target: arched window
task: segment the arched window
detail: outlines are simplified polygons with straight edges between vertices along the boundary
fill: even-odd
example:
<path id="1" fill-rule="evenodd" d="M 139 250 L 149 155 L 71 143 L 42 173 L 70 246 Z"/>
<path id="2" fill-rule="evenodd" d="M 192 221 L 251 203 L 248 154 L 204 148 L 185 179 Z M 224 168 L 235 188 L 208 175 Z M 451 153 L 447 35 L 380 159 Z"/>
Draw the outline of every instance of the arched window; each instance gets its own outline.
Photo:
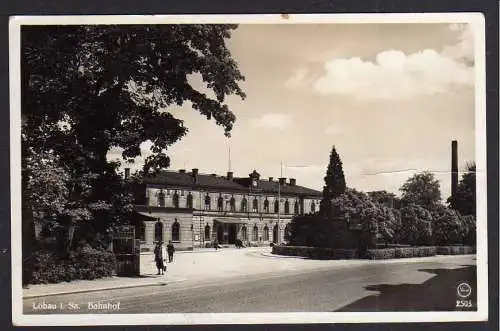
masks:
<path id="1" fill-rule="evenodd" d="M 279 212 L 279 201 L 277 198 L 274 203 L 274 212 L 277 213 Z"/>
<path id="2" fill-rule="evenodd" d="M 289 214 L 290 213 L 289 202 L 290 201 L 286 200 L 284 206 L 285 211 L 284 209 L 285 214 Z"/>
<path id="3" fill-rule="evenodd" d="M 207 224 L 206 223 L 204 234 L 205 240 L 208 241 L 210 240 L 210 226 Z"/>
<path id="4" fill-rule="evenodd" d="M 176 208 L 180 207 L 179 206 L 179 196 L 177 192 L 178 191 L 176 191 L 173 196 L 172 198 L 173 206 Z"/>
<path id="5" fill-rule="evenodd" d="M 241 202 L 241 211 L 243 212 L 247 212 L 247 202 L 246 198 L 243 198 Z"/>
<path id="6" fill-rule="evenodd" d="M 223 209 L 223 200 L 222 196 L 219 196 L 217 203 L 218 209 L 218 211 L 222 211 Z"/>
<path id="7" fill-rule="evenodd" d="M 209 195 L 208 196 L 208 192 L 207 195 L 205 197 L 205 210 L 210 210 L 211 208 L 211 199 Z"/>
<path id="8" fill-rule="evenodd" d="M 257 225 L 254 225 L 252 233 L 252 241 L 258 241 L 258 229 Z"/>
<path id="9" fill-rule="evenodd" d="M 269 202 L 267 198 L 266 198 L 264 202 L 264 206 L 263 209 L 264 207 L 264 212 L 268 213 L 269 211 Z"/>
<path id="10" fill-rule="evenodd" d="M 177 222 L 177 218 L 174 223 L 172 225 L 172 237 L 171 235 L 172 241 L 180 241 L 180 225 L 178 221 Z"/>
<path id="11" fill-rule="evenodd" d="M 263 240 L 265 241 L 269 241 L 269 229 L 267 225 L 266 225 L 263 230 Z"/>
<path id="12" fill-rule="evenodd" d="M 247 229 L 246 225 L 243 225 L 242 229 L 241 230 L 241 236 L 243 241 L 247 241 L 248 240 Z"/>
<path id="13" fill-rule="evenodd" d="M 137 230 L 138 232 L 136 238 L 140 240 L 141 241 L 145 241 L 145 235 L 146 229 L 145 222 L 143 221 L 141 221 L 139 225 Z"/>
<path id="14" fill-rule="evenodd" d="M 235 209 L 235 198 L 233 197 L 231 197 L 230 202 L 230 211 L 233 211 L 234 213 Z"/>
<path id="15" fill-rule="evenodd" d="M 311 212 L 315 212 L 316 206 L 314 202 L 314 200 L 311 204 Z"/>
<path id="16" fill-rule="evenodd" d="M 163 223 L 159 221 L 158 220 L 155 224 L 154 237 L 156 242 L 163 241 Z"/>
<path id="17" fill-rule="evenodd" d="M 186 207 L 192 209 L 193 207 L 193 197 L 191 193 L 190 192 L 187 196 L 186 205 Z"/>
<path id="18" fill-rule="evenodd" d="M 163 190 L 161 190 L 158 194 L 158 206 L 161 207 L 165 207 L 165 194 Z"/>
<path id="19" fill-rule="evenodd" d="M 278 225 L 276 225 L 278 224 L 274 225 L 273 230 L 273 243 L 277 243 L 278 241 Z"/>
<path id="20" fill-rule="evenodd" d="M 289 223 L 287 223 L 284 230 L 284 240 L 289 241 L 290 241 L 291 235 L 291 224 Z"/>
<path id="21" fill-rule="evenodd" d="M 254 212 L 258 212 L 258 199 L 256 197 L 253 199 L 253 203 L 252 210 Z"/>
<path id="22" fill-rule="evenodd" d="M 298 201 L 295 201 L 294 206 L 294 214 L 299 214 L 299 205 Z"/>

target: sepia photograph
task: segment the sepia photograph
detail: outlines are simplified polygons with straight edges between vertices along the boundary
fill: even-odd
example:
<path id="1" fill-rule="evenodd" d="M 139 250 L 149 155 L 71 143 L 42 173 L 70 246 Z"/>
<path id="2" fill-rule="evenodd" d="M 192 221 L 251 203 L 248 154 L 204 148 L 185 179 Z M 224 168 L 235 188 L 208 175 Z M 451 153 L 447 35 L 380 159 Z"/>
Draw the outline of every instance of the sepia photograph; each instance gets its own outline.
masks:
<path id="1" fill-rule="evenodd" d="M 12 249 L 13 321 L 15 325 L 190 324 L 483 321 L 488 319 L 486 184 L 485 20 L 479 13 L 446 14 L 115 16 L 13 17 L 10 22 Z"/>

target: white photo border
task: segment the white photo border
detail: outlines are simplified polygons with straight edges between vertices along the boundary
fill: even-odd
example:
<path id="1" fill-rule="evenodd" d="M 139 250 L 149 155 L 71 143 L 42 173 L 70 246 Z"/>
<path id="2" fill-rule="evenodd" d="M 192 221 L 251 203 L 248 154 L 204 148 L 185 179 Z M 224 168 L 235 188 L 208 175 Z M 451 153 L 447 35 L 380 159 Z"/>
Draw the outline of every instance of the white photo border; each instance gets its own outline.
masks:
<path id="1" fill-rule="evenodd" d="M 297 324 L 320 323 L 387 323 L 484 321 L 488 320 L 488 275 L 486 145 L 486 95 L 485 20 L 482 13 L 385 13 L 383 14 L 291 14 L 287 15 L 271 14 L 231 15 L 146 15 L 86 16 L 82 15 L 58 16 L 14 16 L 10 18 L 9 27 L 10 95 L 10 129 L 11 223 L 12 275 L 12 314 L 13 324 L 17 326 L 38 326 L 47 325 L 56 326 L 79 325 L 162 325 L 219 324 Z M 120 25 L 145 24 L 194 24 L 192 23 L 275 24 L 354 24 L 377 23 L 466 23 L 471 25 L 474 34 L 475 68 L 475 132 L 477 216 L 477 311 L 453 312 L 380 312 L 254 313 L 161 314 L 59 314 L 33 315 L 23 314 L 22 280 L 21 182 L 21 27 L 25 25 L 79 25 L 96 24 L 103 25 L 116 24 Z"/>

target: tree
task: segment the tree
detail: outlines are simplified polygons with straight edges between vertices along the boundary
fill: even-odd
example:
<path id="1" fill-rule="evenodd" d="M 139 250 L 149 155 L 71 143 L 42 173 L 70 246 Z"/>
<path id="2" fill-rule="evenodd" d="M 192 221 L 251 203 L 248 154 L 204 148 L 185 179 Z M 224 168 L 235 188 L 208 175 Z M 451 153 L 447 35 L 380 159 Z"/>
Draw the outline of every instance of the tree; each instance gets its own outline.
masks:
<path id="1" fill-rule="evenodd" d="M 451 207 L 457 210 L 463 215 L 469 215 L 476 216 L 476 167 L 475 163 L 469 163 L 466 167 L 467 169 L 458 185 L 455 197 L 450 196 L 447 201 Z"/>
<path id="2" fill-rule="evenodd" d="M 325 184 L 323 191 L 323 198 L 321 204 L 321 210 L 323 211 L 327 210 L 327 211 L 331 210 L 330 202 L 332 198 L 336 197 L 342 194 L 346 191 L 346 183 L 343 170 L 342 163 L 334 145 L 333 147 L 330 156 L 329 164 L 328 165 L 326 175 L 324 178 Z"/>
<path id="3" fill-rule="evenodd" d="M 441 206 L 432 211 L 433 227 L 433 240 L 434 244 L 441 245 L 462 244 L 467 236 L 468 230 L 467 226 L 463 221 L 461 215 L 456 211 L 445 206 Z"/>
<path id="4" fill-rule="evenodd" d="M 413 204 L 409 204 L 401 209 L 401 225 L 399 229 L 402 243 L 413 245 L 427 245 L 431 243 L 432 235 L 432 215 L 428 210 L 419 205 Z"/>
<path id="5" fill-rule="evenodd" d="M 381 191 L 377 191 L 367 192 L 368 195 L 372 200 L 377 202 L 383 205 L 393 208 L 399 208 L 400 206 L 400 199 L 393 193 L 383 190 L 379 190 Z"/>
<path id="6" fill-rule="evenodd" d="M 151 155 L 145 159 L 143 175 L 169 166 L 168 147 L 183 137 L 188 131 L 181 121 L 171 114 L 171 107 L 190 102 L 193 109 L 224 128 L 226 136 L 230 135 L 235 119 L 225 102 L 226 97 L 233 94 L 246 98 L 238 83 L 244 79 L 225 44 L 236 25 L 195 25 L 181 24 L 145 26 L 140 25 L 122 26 L 40 26 L 22 27 L 22 136 L 23 154 L 22 158 L 23 194 L 28 194 L 28 162 L 30 155 L 52 151 L 57 160 L 57 166 L 69 175 L 64 211 L 59 220 L 67 223 L 68 234 L 73 233 L 77 222 L 94 229 L 106 229 L 111 222 L 122 222 L 131 198 L 117 172 L 120 163 L 107 161 L 106 155 L 112 147 L 121 148 L 125 162 L 131 162 L 141 154 L 140 144 L 148 140 L 152 142 Z M 32 241 L 33 224 L 31 214 L 36 207 L 30 199 L 23 201 L 23 225 L 28 247 Z M 214 99 L 194 87 L 192 75 L 198 75 L 209 90 L 214 93 Z M 31 250 L 26 246 L 22 254 Z"/>
<path id="7" fill-rule="evenodd" d="M 426 171 L 414 175 L 407 180 L 400 189 L 402 193 L 402 201 L 404 205 L 415 204 L 431 210 L 435 205 L 439 203 L 441 199 L 440 186 L 439 182 L 432 173 Z"/>

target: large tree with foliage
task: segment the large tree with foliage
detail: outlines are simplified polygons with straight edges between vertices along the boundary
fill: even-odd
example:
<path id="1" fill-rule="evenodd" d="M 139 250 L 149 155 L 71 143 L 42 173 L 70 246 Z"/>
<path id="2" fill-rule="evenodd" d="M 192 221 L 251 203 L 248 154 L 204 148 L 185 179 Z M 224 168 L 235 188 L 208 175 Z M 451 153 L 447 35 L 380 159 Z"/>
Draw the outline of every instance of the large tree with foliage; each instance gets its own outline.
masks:
<path id="1" fill-rule="evenodd" d="M 73 233 L 75 228 L 87 221 L 95 227 L 106 227 L 109 221 L 123 221 L 123 207 L 129 205 L 128 195 L 117 172 L 118 162 L 108 162 L 106 155 L 112 147 L 122 148 L 123 159 L 131 162 L 141 154 L 140 144 L 148 140 L 152 142 L 151 155 L 146 158 L 143 169 L 145 173 L 170 166 L 166 149 L 185 135 L 188 130 L 170 111 L 172 106 L 181 106 L 187 102 L 202 115 L 224 128 L 228 137 L 236 118 L 225 103 L 227 95 L 246 96 L 237 84 L 244 79 L 226 45 L 226 39 L 230 38 L 235 25 L 178 25 L 84 26 L 31 26 L 22 28 L 22 159 L 23 193 L 25 197 L 38 186 L 29 186 L 29 179 L 35 175 L 28 164 L 34 156 L 49 152 L 54 155 L 54 165 L 67 175 L 61 183 L 65 188 L 58 219 L 67 223 L 68 233 Z M 33 235 L 33 212 L 39 205 L 32 199 L 23 199 L 23 259 L 28 262 Z M 194 73 L 198 75 L 203 83 L 193 84 Z M 213 97 L 203 92 L 203 85 L 210 90 Z"/>
<path id="2" fill-rule="evenodd" d="M 469 163 L 466 167 L 467 169 L 462 178 L 458 184 L 456 193 L 455 197 L 450 196 L 447 201 L 451 207 L 458 211 L 463 215 L 469 215 L 476 216 L 476 167 L 475 163 Z"/>
<path id="3" fill-rule="evenodd" d="M 404 205 L 415 204 L 431 210 L 436 204 L 440 203 L 441 199 L 440 186 L 439 182 L 431 172 L 425 171 L 416 174 L 411 177 L 404 183 L 400 189 L 403 195 L 401 199 Z"/>
<path id="4" fill-rule="evenodd" d="M 342 194 L 346 191 L 346 183 L 343 168 L 342 162 L 339 155 L 336 150 L 335 146 L 333 146 L 330 155 L 329 163 L 327 168 L 326 175 L 324 178 L 325 184 L 323 190 L 323 198 L 321 204 L 321 209 L 323 213 L 327 210 L 327 215 L 331 215 L 331 199 L 336 197 Z"/>

